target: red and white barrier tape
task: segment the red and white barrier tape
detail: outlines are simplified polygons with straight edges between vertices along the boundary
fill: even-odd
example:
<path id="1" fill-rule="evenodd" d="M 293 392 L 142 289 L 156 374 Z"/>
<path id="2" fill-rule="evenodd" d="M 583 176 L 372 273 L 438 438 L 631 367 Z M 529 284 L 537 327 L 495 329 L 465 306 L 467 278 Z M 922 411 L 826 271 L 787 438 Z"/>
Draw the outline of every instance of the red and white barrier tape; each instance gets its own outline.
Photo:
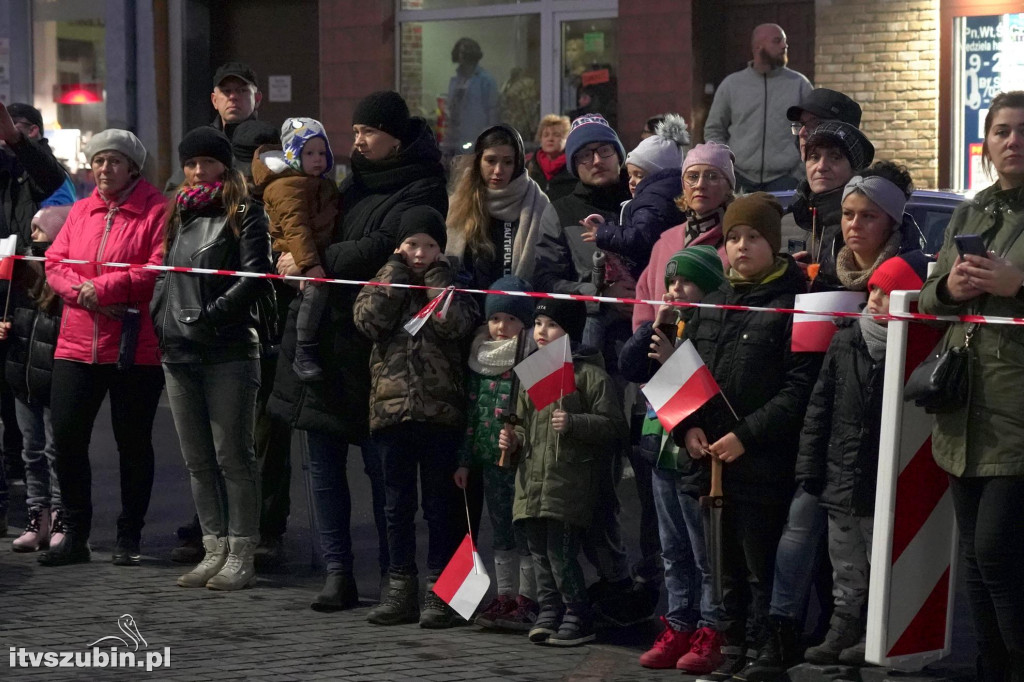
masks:
<path id="1" fill-rule="evenodd" d="M 803 314 L 824 317 L 852 318 L 869 317 L 880 321 L 903 320 L 926 322 L 956 322 L 1024 326 L 1024 318 L 975 315 L 938 315 L 919 313 L 893 313 L 886 315 L 840 311 L 825 311 L 755 306 L 678 302 L 670 303 L 677 307 L 719 309 L 746 312 L 767 312 L 785 314 Z M 55 262 L 127 269 L 140 269 L 171 272 L 313 282 L 361 286 L 380 286 L 424 290 L 438 288 L 422 285 L 378 282 L 335 278 L 325 278 L 213 269 L 72 259 L 54 259 L 38 256 L 14 255 L 8 257 L 18 260 Z M 524 296 L 533 298 L 574 300 L 586 302 L 635 305 L 641 304 L 655 306 L 665 305 L 665 301 L 629 298 L 536 292 L 503 291 L 486 289 L 454 288 L 455 292 L 471 294 Z"/>

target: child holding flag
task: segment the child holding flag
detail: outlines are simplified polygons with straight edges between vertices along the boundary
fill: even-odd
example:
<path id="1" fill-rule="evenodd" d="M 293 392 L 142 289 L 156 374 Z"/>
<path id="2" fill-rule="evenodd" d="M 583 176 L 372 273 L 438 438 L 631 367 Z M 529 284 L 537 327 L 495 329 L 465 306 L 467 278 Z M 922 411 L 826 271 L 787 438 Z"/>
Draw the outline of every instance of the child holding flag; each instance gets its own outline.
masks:
<path id="1" fill-rule="evenodd" d="M 767 623 L 775 553 L 793 491 L 795 458 L 804 412 L 822 359 L 820 354 L 791 352 L 792 316 L 783 313 L 730 311 L 719 308 L 698 308 L 684 331 L 721 389 L 721 395 L 714 397 L 676 428 L 691 458 L 715 457 L 723 463 L 723 492 L 727 503 L 722 512 L 722 616 L 716 628 L 725 640 L 722 647 L 723 661 L 711 675 L 712 679 L 726 680 L 745 666 L 747 652 L 756 652 L 768 635 Z M 804 273 L 788 255 L 780 254 L 782 209 L 774 197 L 759 191 L 736 199 L 728 208 L 722 221 L 726 251 L 731 267 L 727 276 L 730 285 L 708 295 L 703 303 L 781 308 L 792 308 L 795 295 L 806 290 Z"/>
<path id="2" fill-rule="evenodd" d="M 453 475 L 464 418 L 465 401 L 460 341 L 471 332 L 478 308 L 471 297 L 454 293 L 443 318 L 432 313 L 414 336 L 403 326 L 453 281 L 451 267 L 440 257 L 446 241 L 446 228 L 442 215 L 429 206 L 414 206 L 403 212 L 398 228 L 396 250 L 372 281 L 393 284 L 416 284 L 437 287 L 429 290 L 366 285 L 356 299 L 353 312 L 355 326 L 374 343 L 371 356 L 370 437 L 382 459 L 386 492 L 386 517 L 391 561 L 388 592 L 384 601 L 368 613 L 367 621 L 383 626 L 419 621 L 422 628 L 445 628 L 454 625 L 453 611 L 433 591 L 433 585 L 454 552 L 462 535 L 451 524 L 458 511 Z M 414 521 L 417 508 L 417 471 L 424 515 L 429 531 L 427 592 L 420 615 Z"/>
<path id="3" fill-rule="evenodd" d="M 706 469 L 680 449 L 668 435 L 648 401 L 640 438 L 640 453 L 653 467 L 652 481 L 668 598 L 668 613 L 660 619 L 666 627 L 651 648 L 640 657 L 641 665 L 652 668 L 677 668 L 691 674 L 707 674 L 721 663 L 721 638 L 714 627 L 718 619 L 717 606 L 712 600 L 710 567 L 705 549 L 699 495 L 707 483 Z M 645 384 L 672 353 L 685 328 L 685 320 L 692 316 L 695 309 L 666 305 L 660 308 L 654 321 L 642 324 L 623 348 L 619 364 L 626 379 Z M 665 270 L 666 303 L 677 301 L 696 303 L 725 284 L 726 280 L 718 250 L 708 245 L 697 245 L 680 250 L 668 260 Z"/>
<path id="4" fill-rule="evenodd" d="M 502 467 L 498 439 L 517 396 L 511 393 L 514 383 L 513 367 L 517 358 L 525 357 L 525 346 L 532 346 L 524 329 L 533 325 L 534 303 L 530 297 L 490 294 L 485 297 L 485 323 L 475 333 L 469 353 L 469 404 L 466 434 L 459 452 L 459 467 L 455 473 L 455 483 L 461 488 L 482 487 L 492 528 L 497 597 L 476 616 L 475 623 L 486 628 L 500 627 L 516 630 L 530 630 L 538 612 L 532 559 L 521 528 L 512 524 L 512 510 L 515 488 L 515 468 L 511 459 Z M 531 291 L 529 283 L 514 275 L 498 279 L 487 288 L 500 291 Z M 480 495 L 476 493 L 477 503 L 470 505 L 479 521 Z M 516 575 L 520 586 L 516 591 Z"/>
<path id="5" fill-rule="evenodd" d="M 524 378 L 517 409 L 523 420 L 514 430 L 504 429 L 499 437 L 499 447 L 514 452 L 520 449 L 513 514 L 514 521 L 522 523 L 534 564 L 540 613 L 529 635 L 532 643 L 574 647 L 595 638 L 582 570 L 577 559 L 584 530 L 590 522 L 599 484 L 598 478 L 609 464 L 606 460 L 629 435 L 621 405 L 598 352 L 579 345 L 587 315 L 584 302 L 545 298 L 537 305 L 533 336 L 540 349 L 523 364 L 570 343 L 575 348 L 570 364 L 567 352 L 556 358 L 557 369 L 532 384 Z M 538 388 L 569 385 L 560 398 L 560 389 L 544 398 Z"/>

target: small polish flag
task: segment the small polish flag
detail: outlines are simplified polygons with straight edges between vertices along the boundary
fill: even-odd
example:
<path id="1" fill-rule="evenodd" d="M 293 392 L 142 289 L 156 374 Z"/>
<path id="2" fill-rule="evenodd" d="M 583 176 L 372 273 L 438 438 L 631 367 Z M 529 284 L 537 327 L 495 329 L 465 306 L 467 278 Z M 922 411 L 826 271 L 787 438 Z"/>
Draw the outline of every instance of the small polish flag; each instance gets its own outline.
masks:
<path id="1" fill-rule="evenodd" d="M 647 384 L 643 387 L 642 391 L 654 409 L 660 422 L 668 432 L 721 391 L 719 387 L 690 340 L 686 340 L 681 344 Z"/>
<path id="2" fill-rule="evenodd" d="M 13 275 L 13 268 L 15 260 L 6 257 L 15 255 L 17 242 L 17 235 L 11 235 L 3 239 L 0 239 L 0 268 L 0 280 L 11 280 Z"/>
<path id="3" fill-rule="evenodd" d="M 433 589 L 434 593 L 449 605 L 466 620 L 470 620 L 490 587 L 490 579 L 478 553 L 473 545 L 471 536 L 467 534 L 459 547 L 437 580 Z"/>
<path id="4" fill-rule="evenodd" d="M 573 393 L 576 389 L 574 369 L 572 361 L 568 334 L 545 345 L 513 368 L 520 379 L 521 387 L 527 392 L 538 412 L 567 394 Z"/>
<path id="5" fill-rule="evenodd" d="M 834 317 L 799 313 L 794 315 L 791 348 L 792 352 L 825 352 L 838 329 Z M 857 312 L 866 300 L 865 292 L 838 291 L 800 294 L 795 297 L 794 309 L 825 312 Z"/>
<path id="6" fill-rule="evenodd" d="M 453 294 L 454 289 L 450 288 L 443 291 L 435 297 L 402 327 L 413 337 L 419 332 L 429 319 L 431 314 L 435 312 L 445 299 Z M 437 314 L 440 319 L 444 319 L 445 314 L 448 308 L 449 299 Z"/>

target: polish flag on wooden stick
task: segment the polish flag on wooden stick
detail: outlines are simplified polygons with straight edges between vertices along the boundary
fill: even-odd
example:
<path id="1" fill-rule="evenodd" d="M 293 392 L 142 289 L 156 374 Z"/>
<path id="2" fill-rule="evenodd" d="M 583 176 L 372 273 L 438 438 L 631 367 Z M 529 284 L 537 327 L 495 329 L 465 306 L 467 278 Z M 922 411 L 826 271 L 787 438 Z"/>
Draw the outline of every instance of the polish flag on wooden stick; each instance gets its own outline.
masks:
<path id="1" fill-rule="evenodd" d="M 670 431 L 714 396 L 722 392 L 690 340 L 686 340 L 674 352 L 642 390 L 666 430 Z"/>
<path id="2" fill-rule="evenodd" d="M 520 380 L 521 387 L 527 392 L 538 412 L 562 397 L 576 390 L 574 370 L 571 354 L 568 334 L 543 346 L 514 368 Z"/>
<path id="3" fill-rule="evenodd" d="M 792 352 L 825 352 L 838 328 L 833 317 L 798 313 L 794 315 L 791 348 Z M 794 308 L 803 310 L 827 312 L 857 312 L 866 299 L 865 292 L 837 291 L 800 294 L 795 297 Z"/>
<path id="4" fill-rule="evenodd" d="M 433 588 L 433 592 L 467 620 L 471 620 L 472 616 L 490 587 L 490 579 L 478 553 L 473 545 L 471 535 L 467 534 L 463 541 L 437 580 Z"/>
<path id="5" fill-rule="evenodd" d="M 403 327 L 411 336 L 415 336 L 419 332 L 429 319 L 436 310 L 439 319 L 444 319 L 446 313 L 450 304 L 450 298 L 454 293 L 454 289 L 449 287 L 428 302 L 428 304 L 406 323 Z M 437 310 L 442 303 L 443 300 L 445 302 L 440 311 Z"/>

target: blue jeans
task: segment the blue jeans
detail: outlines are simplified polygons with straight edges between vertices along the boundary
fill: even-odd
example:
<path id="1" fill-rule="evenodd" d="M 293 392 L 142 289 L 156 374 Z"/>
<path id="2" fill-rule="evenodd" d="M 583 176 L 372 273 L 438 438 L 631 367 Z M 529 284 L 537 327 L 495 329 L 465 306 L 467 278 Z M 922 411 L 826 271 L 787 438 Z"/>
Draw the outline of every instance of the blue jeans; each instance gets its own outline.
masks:
<path id="1" fill-rule="evenodd" d="M 720 605 L 714 602 L 712 596 L 712 577 L 705 544 L 702 515 L 699 500 L 682 491 L 679 478 L 655 472 L 653 476 L 653 493 L 658 519 L 668 603 L 666 618 L 675 629 L 691 631 L 704 627 L 714 627 L 720 618 Z"/>
<path id="2" fill-rule="evenodd" d="M 455 519 L 465 519 L 458 490 L 452 477 L 457 467 L 457 451 L 462 434 L 458 429 L 421 422 L 404 422 L 375 432 L 370 436 L 383 462 L 386 499 L 387 532 L 392 574 L 416 575 L 416 561 L 415 517 L 419 498 L 428 529 L 427 574 L 431 579 L 439 576 L 468 529 Z"/>
<path id="3" fill-rule="evenodd" d="M 256 537 L 259 533 L 260 496 L 259 473 L 255 459 L 254 436 L 256 396 L 260 385 L 259 360 L 242 360 L 211 364 L 169 363 L 163 364 L 168 397 L 184 460 L 190 475 L 192 492 L 203 534 L 221 537 Z"/>
<path id="4" fill-rule="evenodd" d="M 18 424 L 23 436 L 23 459 L 25 466 L 26 504 L 29 509 L 43 509 L 58 508 L 60 504 L 60 491 L 55 469 L 56 453 L 53 443 L 53 431 L 49 408 L 41 404 L 29 404 L 16 397 L 15 408 Z"/>
<path id="5" fill-rule="evenodd" d="M 786 525 L 778 545 L 770 610 L 770 615 L 787 618 L 802 623 L 804 618 L 811 588 L 821 556 L 822 539 L 827 535 L 828 519 L 827 512 L 819 505 L 819 498 L 806 492 L 801 486 L 796 492 L 789 508 Z"/>
<path id="6" fill-rule="evenodd" d="M 353 574 L 353 560 L 351 533 L 351 497 L 347 475 L 347 462 L 349 443 L 334 435 L 318 431 L 306 431 L 305 436 L 310 463 L 310 475 L 314 506 L 319 532 L 319 540 L 327 572 Z M 390 562 L 384 514 L 385 497 L 383 472 L 380 456 L 370 444 L 364 443 L 361 449 L 365 472 L 370 481 L 373 515 L 378 537 L 379 567 L 382 574 L 387 571 Z"/>

